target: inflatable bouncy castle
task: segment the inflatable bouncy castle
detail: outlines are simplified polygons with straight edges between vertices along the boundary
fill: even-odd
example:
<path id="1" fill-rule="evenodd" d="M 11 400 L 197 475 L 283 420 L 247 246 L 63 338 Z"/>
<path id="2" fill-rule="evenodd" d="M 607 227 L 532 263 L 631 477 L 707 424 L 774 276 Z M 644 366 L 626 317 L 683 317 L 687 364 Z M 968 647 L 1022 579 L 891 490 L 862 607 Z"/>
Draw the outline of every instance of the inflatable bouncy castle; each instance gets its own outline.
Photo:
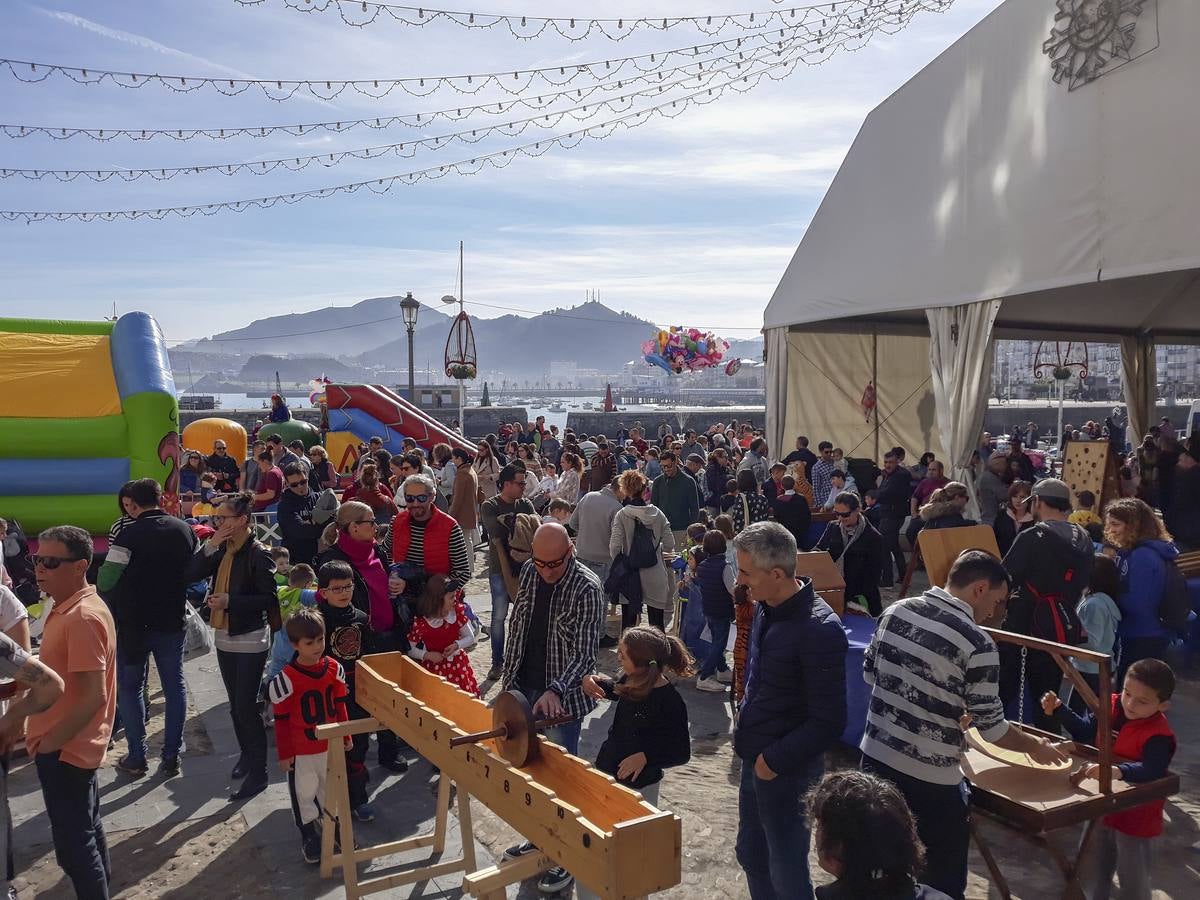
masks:
<path id="1" fill-rule="evenodd" d="M 165 342 L 156 321 L 147 314 L 134 311 L 113 322 L 0 319 L 0 517 L 17 519 L 29 535 L 55 524 L 79 525 L 94 534 L 104 534 L 120 514 L 116 494 L 126 480 L 150 476 L 163 485 L 167 503 L 178 496 L 178 407 Z"/>

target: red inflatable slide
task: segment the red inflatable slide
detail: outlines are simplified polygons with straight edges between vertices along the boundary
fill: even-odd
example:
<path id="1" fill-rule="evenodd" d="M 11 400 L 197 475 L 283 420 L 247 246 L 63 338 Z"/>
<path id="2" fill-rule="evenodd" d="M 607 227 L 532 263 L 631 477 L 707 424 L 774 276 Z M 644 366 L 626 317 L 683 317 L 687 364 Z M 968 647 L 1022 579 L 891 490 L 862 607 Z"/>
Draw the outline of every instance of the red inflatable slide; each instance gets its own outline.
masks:
<path id="1" fill-rule="evenodd" d="M 458 432 L 442 424 L 384 386 L 356 384 L 327 384 L 324 389 L 329 412 L 359 410 L 401 435 L 411 438 L 428 453 L 436 443 L 447 443 L 452 449 L 461 448 L 474 454 L 476 447 Z"/>

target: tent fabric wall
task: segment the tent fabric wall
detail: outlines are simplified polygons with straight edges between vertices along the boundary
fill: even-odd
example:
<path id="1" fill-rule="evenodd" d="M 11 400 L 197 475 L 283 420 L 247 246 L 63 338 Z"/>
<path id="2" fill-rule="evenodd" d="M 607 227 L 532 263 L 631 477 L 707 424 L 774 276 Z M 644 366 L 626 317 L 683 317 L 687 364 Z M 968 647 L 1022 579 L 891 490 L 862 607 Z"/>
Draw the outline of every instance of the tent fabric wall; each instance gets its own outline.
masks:
<path id="1" fill-rule="evenodd" d="M 1133 446 L 1138 446 L 1152 424 L 1150 420 L 1155 410 L 1157 373 L 1155 343 L 1151 335 L 1143 334 L 1122 336 L 1120 343 L 1122 362 L 1122 384 L 1128 411 L 1129 423 L 1128 439 Z"/>
<path id="2" fill-rule="evenodd" d="M 1108 68 L 1102 77 L 1073 91 L 1053 81 L 1051 62 L 1042 49 L 1058 10 L 1052 0 L 1008 0 L 869 114 L 766 309 L 764 327 L 824 322 L 831 319 L 904 313 L 922 317 L 924 309 L 1004 298 L 998 325 L 1134 333 L 1138 331 L 1196 333 L 1200 257 L 1194 237 L 1200 230 L 1200 172 L 1193 149 L 1200 144 L 1200 105 L 1188 101 L 1200 77 L 1200 2 L 1148 2 L 1135 25 L 1134 62 Z"/>
<path id="3" fill-rule="evenodd" d="M 946 451 L 946 474 L 953 480 L 964 483 L 970 492 L 972 509 L 978 513 L 974 479 L 969 468 L 970 457 L 978 444 L 990 389 L 994 356 L 992 332 L 1001 301 L 985 301 L 956 307 L 943 307 L 926 310 L 930 331 L 929 361 L 939 432 Z"/>
<path id="4" fill-rule="evenodd" d="M 767 363 L 766 372 L 766 435 L 771 456 L 780 459 L 790 453 L 793 446 L 794 434 L 789 436 L 785 429 L 788 404 L 788 328 L 766 329 L 764 336 L 764 355 Z"/>
<path id="5" fill-rule="evenodd" d="M 876 459 L 891 446 L 903 446 L 914 459 L 927 449 L 944 458 L 941 432 L 937 429 L 932 384 L 928 369 L 930 340 L 926 335 L 867 332 L 816 332 L 792 331 L 787 336 L 787 355 L 768 354 L 768 384 L 777 374 L 775 365 L 787 372 L 787 404 L 780 447 L 790 447 L 796 435 L 807 435 L 813 444 L 825 439 L 842 448 L 846 455 Z M 876 438 L 876 414 L 865 414 L 861 402 L 864 389 L 873 378 L 876 383 L 878 431 Z"/>

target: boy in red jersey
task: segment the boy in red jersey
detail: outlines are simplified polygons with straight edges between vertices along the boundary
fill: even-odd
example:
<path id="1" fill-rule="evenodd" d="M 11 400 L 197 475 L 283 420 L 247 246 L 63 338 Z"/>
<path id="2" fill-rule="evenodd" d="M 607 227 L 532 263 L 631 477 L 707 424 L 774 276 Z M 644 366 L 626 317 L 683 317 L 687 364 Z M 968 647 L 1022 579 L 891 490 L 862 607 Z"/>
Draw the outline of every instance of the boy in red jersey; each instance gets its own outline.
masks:
<path id="1" fill-rule="evenodd" d="M 1176 748 L 1176 738 L 1164 715 L 1175 687 L 1175 676 L 1167 663 L 1147 657 L 1132 664 L 1127 672 L 1121 693 L 1112 695 L 1111 727 L 1116 733 L 1113 754 L 1132 761 L 1113 766 L 1112 778 L 1132 783 L 1142 783 L 1165 777 Z M 1109 897 L 1114 873 L 1119 878 L 1121 898 L 1151 898 L 1151 839 L 1161 835 L 1165 799 L 1158 799 L 1130 809 L 1106 815 L 1081 866 L 1083 884 L 1089 898 Z M 1081 717 L 1062 704 L 1053 692 L 1047 692 L 1041 699 L 1043 711 L 1063 726 L 1075 741 L 1095 745 L 1096 721 L 1090 712 Z M 1085 777 L 1097 778 L 1099 765 L 1088 765 Z"/>
<path id="2" fill-rule="evenodd" d="M 325 627 L 323 618 L 316 609 L 303 607 L 285 622 L 286 634 L 295 651 L 294 657 L 269 684 L 268 696 L 274 708 L 277 748 L 281 768 L 288 773 L 288 784 L 294 817 L 302 838 L 302 854 L 307 863 L 317 863 L 320 859 L 320 817 L 326 782 L 327 741 L 316 738 L 315 728 L 320 725 L 348 721 L 347 704 L 349 694 L 342 665 L 325 654 Z"/>

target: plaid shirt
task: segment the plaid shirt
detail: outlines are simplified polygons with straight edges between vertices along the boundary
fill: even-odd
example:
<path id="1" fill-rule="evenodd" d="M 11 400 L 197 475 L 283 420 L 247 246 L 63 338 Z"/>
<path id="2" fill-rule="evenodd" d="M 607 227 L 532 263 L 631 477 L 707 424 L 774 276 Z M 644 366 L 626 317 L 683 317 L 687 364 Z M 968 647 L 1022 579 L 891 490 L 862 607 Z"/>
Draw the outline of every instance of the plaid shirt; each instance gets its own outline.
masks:
<path id="1" fill-rule="evenodd" d="M 572 557 L 563 576 L 554 586 L 551 594 L 546 654 L 546 685 L 559 695 L 566 712 L 577 719 L 582 719 L 597 705 L 583 694 L 581 683 L 584 676 L 593 673 L 599 641 L 603 633 L 605 605 L 602 585 L 596 575 Z M 518 592 L 513 604 L 507 629 L 502 683 L 505 690 L 513 689 L 523 660 L 539 576 L 531 560 L 521 568 Z"/>

